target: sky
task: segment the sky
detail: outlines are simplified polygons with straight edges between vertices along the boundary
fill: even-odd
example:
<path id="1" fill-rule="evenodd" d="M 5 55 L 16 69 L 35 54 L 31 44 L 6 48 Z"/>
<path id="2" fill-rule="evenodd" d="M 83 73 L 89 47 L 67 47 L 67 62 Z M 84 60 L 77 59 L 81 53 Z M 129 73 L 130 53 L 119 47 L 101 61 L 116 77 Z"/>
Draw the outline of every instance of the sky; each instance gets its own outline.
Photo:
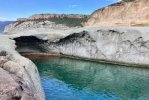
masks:
<path id="1" fill-rule="evenodd" d="M 113 3 L 117 2 L 119 0 L 0 0 L 0 21 L 16 20 L 18 18 L 26 18 L 34 14 L 42 14 L 46 13 L 57 14 L 90 14 L 94 11 L 100 8 L 104 7 Z"/>

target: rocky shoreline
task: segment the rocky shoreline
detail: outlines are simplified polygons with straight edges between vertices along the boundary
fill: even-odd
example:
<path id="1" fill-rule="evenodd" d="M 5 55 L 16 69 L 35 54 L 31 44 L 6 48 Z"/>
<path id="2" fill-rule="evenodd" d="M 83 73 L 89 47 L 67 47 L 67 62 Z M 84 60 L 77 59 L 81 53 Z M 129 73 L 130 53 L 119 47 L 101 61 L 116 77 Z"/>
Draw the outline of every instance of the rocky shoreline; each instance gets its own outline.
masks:
<path id="1" fill-rule="evenodd" d="M 60 54 L 45 53 L 22 53 L 21 55 L 32 60 L 42 59 L 43 60 L 44 59 L 53 58 L 57 57 L 55 58 L 59 57 L 57 58 L 66 58 L 79 60 L 88 61 L 100 63 L 106 64 L 119 65 L 127 67 L 131 67 L 142 68 L 149 68 L 149 64 L 136 64 L 121 62 L 111 61 L 107 61 L 103 59 L 97 60 L 99 59 L 92 59 L 86 58 L 75 56 L 66 55 Z"/>
<path id="2" fill-rule="evenodd" d="M 30 94 L 24 94 L 25 91 L 19 91 L 18 97 L 25 98 L 37 98 L 37 100 L 43 100 L 44 94 L 40 82 L 38 71 L 36 67 L 29 59 L 23 57 L 18 53 L 24 53 L 28 55 L 27 57 L 32 56 L 38 58 L 47 56 L 50 57 L 66 57 L 91 61 L 94 61 L 102 63 L 117 64 L 127 66 L 137 67 L 144 68 L 144 67 L 148 68 L 149 66 L 149 39 L 149 29 L 146 27 L 83 27 L 85 28 L 74 29 L 76 30 L 59 31 L 53 30 L 49 33 L 43 34 L 38 33 L 20 34 L 2 35 L 0 38 L 0 51 L 3 51 L 10 55 L 10 63 L 12 60 L 12 64 L 5 64 L 3 63 L 0 70 L 4 73 L 7 72 L 9 76 L 13 77 L 14 83 L 19 87 L 30 87 L 26 90 Z M 17 81 L 18 78 L 25 84 L 21 84 Z M 16 95 L 11 95 L 10 98 L 14 96 L 16 97 Z M 16 67 L 12 67 L 14 63 Z M 30 88 L 33 88 L 32 91 L 30 91 Z"/>
<path id="3" fill-rule="evenodd" d="M 34 59 L 40 59 L 52 57 L 64 57 L 82 60 L 93 61 L 102 63 L 117 64 L 127 66 L 137 67 L 142 68 L 149 68 L 149 12 L 148 14 L 149 6 L 149 0 L 135 0 L 131 2 L 120 2 L 98 10 L 93 13 L 89 18 L 85 15 L 78 15 L 72 14 L 68 15 L 52 14 L 40 14 L 34 15 L 28 18 L 19 18 L 16 22 L 5 27 L 4 34 L 0 36 L 0 96 L 0 100 L 45 100 L 45 96 L 41 85 L 40 78 L 36 65 L 30 60 L 27 58 Z M 48 20 L 52 18 L 55 20 L 61 18 L 66 20 L 67 23 L 67 18 L 74 19 L 81 19 L 87 18 L 88 21 L 84 23 L 83 20 L 79 20 L 79 24 L 83 25 L 88 27 L 74 26 L 70 28 L 70 25 L 62 24 L 58 24 L 54 21 Z M 131 26 L 140 26 L 138 27 L 129 27 Z M 111 25 L 113 27 L 107 27 Z M 72 22 L 72 20 L 69 21 Z"/>
<path id="4" fill-rule="evenodd" d="M 27 54 L 29 58 L 30 54 L 33 58 L 51 57 L 66 57 L 84 60 L 100 62 L 101 63 L 117 64 L 127 66 L 137 67 L 144 68 L 144 67 L 149 68 L 149 35 L 149 31 L 148 27 L 86 27 L 82 28 L 68 30 L 49 30 L 46 34 L 41 34 L 40 31 L 26 31 L 27 34 L 18 32 L 17 34 L 1 35 L 0 40 L 0 51 L 5 51 L 8 55 L 12 55 L 10 60 L 13 64 L 18 66 L 12 67 L 13 65 L 7 63 L 7 67 L 1 66 L 2 70 L 1 71 L 5 73 L 5 71 L 10 72 L 9 76 L 15 76 L 14 80 L 18 79 L 18 74 L 21 82 L 25 83 L 21 85 L 34 88 L 29 90 L 29 94 L 34 94 L 29 97 L 33 98 L 37 98 L 37 100 L 43 100 L 44 94 L 40 82 L 38 71 L 36 67 L 29 59 L 22 57 L 19 53 L 23 54 L 23 53 Z M 24 91 L 20 91 L 19 97 L 24 98 Z M 15 81 L 15 82 L 20 88 L 20 84 Z M 10 70 L 5 70 L 4 68 L 8 69 Z M 28 98 L 28 93 L 26 94 Z M 16 96 L 15 94 L 11 96 Z"/>

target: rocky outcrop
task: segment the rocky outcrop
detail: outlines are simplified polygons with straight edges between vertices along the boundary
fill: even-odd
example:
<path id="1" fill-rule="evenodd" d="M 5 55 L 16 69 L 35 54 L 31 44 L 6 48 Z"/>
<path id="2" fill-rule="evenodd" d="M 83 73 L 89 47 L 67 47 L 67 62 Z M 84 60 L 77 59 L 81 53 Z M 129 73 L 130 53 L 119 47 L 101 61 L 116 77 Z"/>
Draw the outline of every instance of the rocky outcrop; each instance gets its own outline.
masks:
<path id="1" fill-rule="evenodd" d="M 70 35 L 68 37 L 61 39 L 57 42 L 50 44 L 53 45 L 49 48 L 53 48 L 53 51 L 58 52 L 61 54 L 74 56 L 91 59 L 102 60 L 114 62 L 130 64 L 143 65 L 149 65 L 148 60 L 149 62 L 149 48 L 148 43 L 149 39 L 148 36 L 149 32 L 148 28 L 122 28 L 118 27 L 120 28 L 93 28 Z"/>
<path id="2" fill-rule="evenodd" d="M 47 38 L 46 41 L 40 41 L 44 39 L 45 39 L 45 37 L 50 37 L 48 33 L 47 36 L 43 37 L 39 37 L 39 35 L 33 35 L 38 38 L 34 41 L 39 41 L 38 43 L 32 42 L 34 46 L 34 48 L 30 47 L 29 43 L 32 43 L 27 39 L 31 38 L 31 36 L 28 36 L 24 37 L 26 41 L 24 41 L 22 45 L 20 40 L 21 41 L 22 36 L 15 37 L 14 40 L 18 40 L 20 39 L 17 43 L 22 46 L 25 44 L 29 47 L 30 53 L 51 53 L 70 56 L 71 57 L 78 57 L 86 59 L 90 59 L 98 61 L 104 61 L 113 63 L 137 65 L 149 65 L 149 47 L 148 43 L 149 39 L 149 29 L 146 27 L 108 27 L 104 28 L 104 27 L 100 28 L 96 27 L 85 27 L 87 28 L 82 28 L 70 31 L 62 31 L 58 34 L 68 34 L 68 35 L 62 38 L 62 37 L 56 39 L 56 41 L 51 42 L 51 38 Z M 17 51 L 26 52 L 26 50 L 22 47 L 19 50 L 19 46 Z M 36 52 L 35 52 L 35 48 L 36 48 Z"/>
<path id="3" fill-rule="evenodd" d="M 33 15 L 28 18 L 18 18 L 17 21 L 21 21 L 32 20 L 42 20 L 40 19 L 45 20 L 49 19 L 50 20 L 52 18 L 71 18 L 82 19 L 88 17 L 87 15 L 75 14 L 36 14 L 34 15 Z"/>
<path id="4" fill-rule="evenodd" d="M 35 65 L 28 59 L 21 56 L 15 50 L 15 45 L 14 41 L 9 39 L 6 37 L 1 36 L 0 39 L 0 81 L 0 99 L 3 100 L 45 100 L 45 98 L 41 85 L 39 76 L 38 71 Z"/>
<path id="5" fill-rule="evenodd" d="M 135 0 L 131 2 L 121 2 L 114 4 L 111 5 L 107 7 L 97 10 L 91 15 L 86 23 L 83 24 L 86 26 L 149 26 L 149 0 Z"/>
<path id="6" fill-rule="evenodd" d="M 3 80 L 0 83 L 0 99 L 3 100 L 33 100 L 37 99 L 35 95 L 34 96 L 34 91 L 32 91 L 25 83 L 24 85 L 25 81 L 20 78 L 12 74 L 1 68 L 0 69 L 0 80 Z M 11 67 L 13 67 L 12 65 Z"/>

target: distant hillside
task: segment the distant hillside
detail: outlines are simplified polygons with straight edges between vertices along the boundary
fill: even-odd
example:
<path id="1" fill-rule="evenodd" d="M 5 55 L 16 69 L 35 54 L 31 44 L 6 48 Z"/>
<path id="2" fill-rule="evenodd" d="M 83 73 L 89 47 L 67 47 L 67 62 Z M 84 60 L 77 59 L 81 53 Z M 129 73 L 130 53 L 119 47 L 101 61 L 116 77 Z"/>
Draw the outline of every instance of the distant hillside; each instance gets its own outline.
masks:
<path id="1" fill-rule="evenodd" d="M 6 26 L 14 22 L 15 21 L 0 21 L 0 32 L 3 32 L 5 27 Z"/>
<path id="2" fill-rule="evenodd" d="M 69 15 L 63 14 L 38 14 L 34 15 L 30 16 L 32 17 L 26 18 L 18 18 L 16 22 L 7 26 L 4 31 L 5 32 L 15 33 L 15 32 L 19 31 L 28 30 L 32 30 L 41 28 L 46 29 L 52 29 L 65 30 L 70 29 L 74 28 L 72 29 L 78 28 L 83 26 L 82 23 L 83 23 L 87 20 L 88 16 L 87 15 L 73 14 L 67 14 Z"/>
<path id="3" fill-rule="evenodd" d="M 85 22 L 88 17 L 87 15 L 79 14 L 37 14 L 33 15 L 28 18 L 18 18 L 17 21 L 21 23 L 21 22 L 34 21 L 36 22 L 48 20 L 48 21 L 55 22 L 55 24 L 62 24 L 67 26 L 70 27 L 82 26 L 82 23 Z"/>

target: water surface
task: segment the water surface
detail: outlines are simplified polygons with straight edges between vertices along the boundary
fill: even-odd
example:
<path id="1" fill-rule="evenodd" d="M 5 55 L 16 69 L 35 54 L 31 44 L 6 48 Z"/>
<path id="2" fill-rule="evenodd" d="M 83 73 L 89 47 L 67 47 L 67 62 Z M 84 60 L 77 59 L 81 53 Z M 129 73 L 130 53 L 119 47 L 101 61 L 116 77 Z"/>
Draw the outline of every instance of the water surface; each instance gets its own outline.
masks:
<path id="1" fill-rule="evenodd" d="M 42 83 L 44 90 L 45 91 L 47 100 L 149 100 L 149 69 L 138 68 L 119 66 L 120 65 L 102 64 L 93 62 L 76 60 L 72 59 L 60 58 L 50 58 L 46 59 L 39 59 L 34 60 L 35 63 L 38 67 L 41 78 Z"/>

